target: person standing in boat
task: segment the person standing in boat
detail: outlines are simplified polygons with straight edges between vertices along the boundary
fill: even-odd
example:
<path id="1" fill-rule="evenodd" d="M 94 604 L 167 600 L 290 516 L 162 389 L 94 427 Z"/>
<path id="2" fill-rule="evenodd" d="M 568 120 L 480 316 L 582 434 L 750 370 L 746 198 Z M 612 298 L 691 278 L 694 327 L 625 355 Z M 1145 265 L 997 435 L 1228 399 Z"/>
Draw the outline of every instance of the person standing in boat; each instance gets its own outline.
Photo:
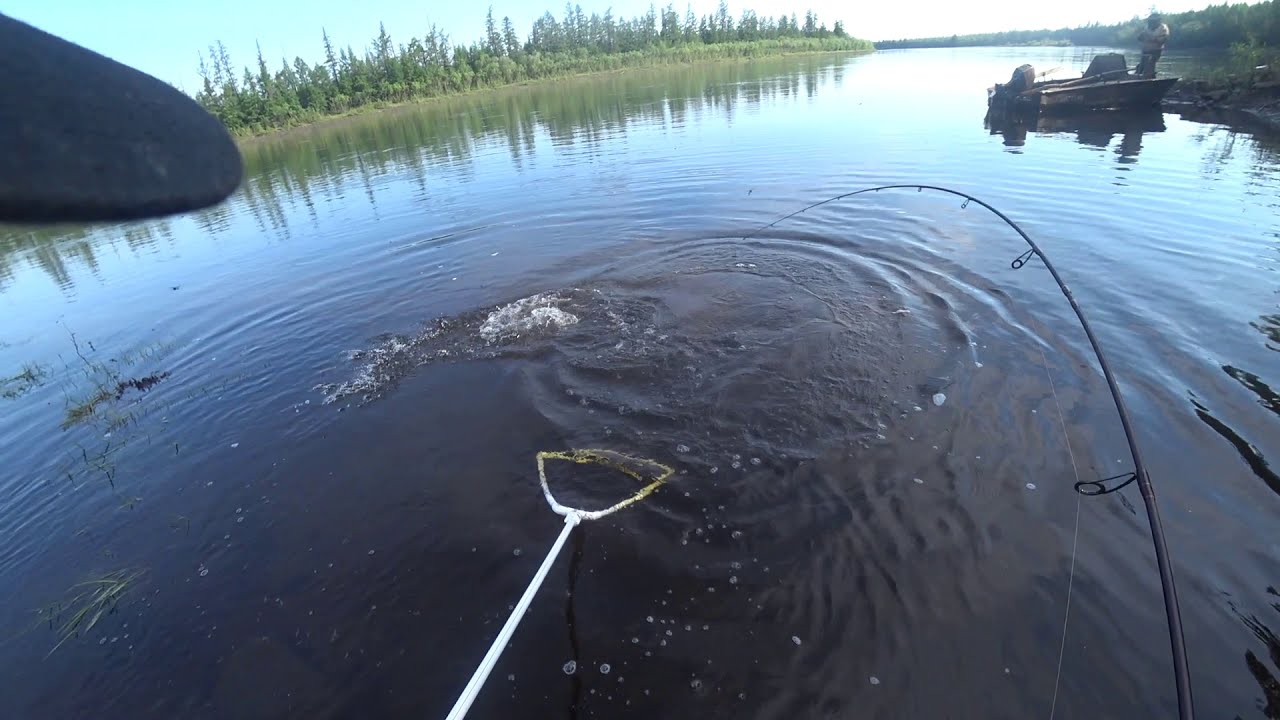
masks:
<path id="1" fill-rule="evenodd" d="M 1154 78 L 1156 74 L 1156 66 L 1169 39 L 1170 31 L 1159 14 L 1152 14 L 1147 21 L 1146 28 L 1139 33 L 1138 38 L 1142 48 L 1142 57 L 1136 75 L 1147 78 Z"/>

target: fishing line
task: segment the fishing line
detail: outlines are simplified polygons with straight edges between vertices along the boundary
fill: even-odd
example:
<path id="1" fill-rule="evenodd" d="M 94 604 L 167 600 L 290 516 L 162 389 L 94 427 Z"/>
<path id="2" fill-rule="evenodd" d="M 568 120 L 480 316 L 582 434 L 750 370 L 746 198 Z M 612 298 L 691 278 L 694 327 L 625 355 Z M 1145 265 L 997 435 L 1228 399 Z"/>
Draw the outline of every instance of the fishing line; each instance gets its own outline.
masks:
<path id="1" fill-rule="evenodd" d="M 1194 720 L 1194 711 L 1182 621 L 1165 535 L 1150 477 L 1143 462 L 1128 411 L 1111 368 L 1090 324 L 1072 292 L 1046 254 L 1019 225 L 993 206 L 967 193 L 941 186 L 918 184 L 892 184 L 853 191 L 818 201 L 777 219 L 742 237 L 744 241 L 783 222 L 820 206 L 856 196 L 888 190 L 913 189 L 920 193 L 926 190 L 952 195 L 964 199 L 963 208 L 974 202 L 992 213 L 1015 231 L 1030 248 L 1009 263 L 1013 270 L 1021 269 L 1033 256 L 1040 259 L 1069 303 L 1084 331 L 1101 368 L 1118 413 L 1133 462 L 1134 471 L 1128 474 L 1092 481 L 1077 481 L 1075 488 L 1080 495 L 1091 496 L 1108 494 L 1136 481 L 1144 502 L 1157 564 L 1170 639 L 1180 720 Z"/>
<path id="2" fill-rule="evenodd" d="M 537 453 L 536 462 L 541 488 L 551 510 L 564 518 L 564 526 L 533 578 L 448 715 L 446 720 L 461 720 L 467 713 L 523 617 L 570 534 L 580 523 L 605 517 L 628 507 L 648 497 L 672 476 L 674 469 L 656 461 L 630 456 L 610 450 L 579 449 L 570 451 L 542 451 Z M 644 484 L 637 492 L 603 510 L 589 511 L 566 506 L 557 501 L 550 488 L 546 471 L 546 460 L 559 460 L 582 465 L 598 465 L 618 471 Z M 574 629 L 571 604 L 567 611 L 571 635 Z M 576 709 L 576 692 L 573 705 Z M 577 651 L 574 647 L 575 663 Z"/>
<path id="3" fill-rule="evenodd" d="M 1082 493 L 1078 492 L 1077 497 L 1068 584 L 1066 595 L 1063 624 L 1049 720 L 1054 720 L 1059 692 L 1062 668 L 1064 662 L 1067 633 L 1074 581 L 1074 576 L 1077 554 Z M 1037 345 L 1051 390 L 1063 434 L 1064 440 L 1071 462 L 1073 473 L 1076 480 L 1076 489 L 1081 486 L 1078 466 L 1071 443 L 1065 420 L 1065 417 L 1047 361 L 1043 348 Z"/>

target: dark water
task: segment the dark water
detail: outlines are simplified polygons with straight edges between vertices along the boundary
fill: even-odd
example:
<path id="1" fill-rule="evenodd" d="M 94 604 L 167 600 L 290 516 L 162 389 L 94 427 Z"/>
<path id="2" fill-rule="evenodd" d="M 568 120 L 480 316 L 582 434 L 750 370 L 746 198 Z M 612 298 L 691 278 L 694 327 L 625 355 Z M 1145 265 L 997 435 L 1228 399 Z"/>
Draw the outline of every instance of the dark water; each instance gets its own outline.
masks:
<path id="1" fill-rule="evenodd" d="M 743 242 L 742 235 L 812 200 L 868 185 L 916 180 L 974 191 L 1020 221 L 1062 268 L 1108 348 L 1148 454 L 1176 563 L 1198 707 L 1204 717 L 1280 717 L 1280 698 L 1266 696 L 1280 670 L 1279 519 L 1280 369 L 1280 152 L 1265 139 L 1168 115 L 1118 123 L 1059 124 L 1012 138 L 983 128 L 984 89 L 1022 63 L 1084 66 L 1088 51 L 1037 49 L 902 52 L 637 72 L 473 96 L 346 121 L 250 145 L 245 187 L 223 207 L 154 224 L 9 233 L 0 246 L 0 368 L 8 375 L 0 418 L 5 502 L 0 517 L 0 716 L 114 718 L 443 717 L 561 527 L 538 492 L 533 454 L 542 449 L 605 447 L 674 465 L 676 477 L 649 500 L 577 532 L 471 712 L 473 717 L 1161 717 L 1174 712 L 1173 684 L 1157 577 L 1137 490 L 1081 501 L 1071 484 L 1129 470 L 1120 426 L 1082 333 L 1042 266 L 1008 269 L 1023 247 L 996 219 L 945 197 L 897 191 L 825 206 Z M 132 573 L 114 612 L 57 646 L 87 580 Z M 574 496 L 598 501 L 589 482 L 558 468 Z"/>

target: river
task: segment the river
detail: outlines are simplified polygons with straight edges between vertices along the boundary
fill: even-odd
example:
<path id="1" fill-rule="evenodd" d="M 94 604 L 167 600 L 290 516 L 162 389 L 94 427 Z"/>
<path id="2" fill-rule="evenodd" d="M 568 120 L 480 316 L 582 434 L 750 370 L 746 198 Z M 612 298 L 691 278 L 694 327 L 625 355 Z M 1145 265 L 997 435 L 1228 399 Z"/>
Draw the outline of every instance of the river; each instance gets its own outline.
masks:
<path id="1" fill-rule="evenodd" d="M 646 70 L 499 90 L 346 119 L 247 143 L 245 185 L 223 206 L 148 224 L 5 231 L 0 239 L 0 428 L 4 502 L 0 506 L 0 716 L 12 718 L 444 717 L 562 526 L 541 497 L 535 452 L 604 447 L 673 466 L 676 475 L 646 501 L 576 530 L 471 713 L 491 718 L 1170 717 L 1175 706 L 1168 637 L 1146 517 L 1136 487 L 1088 499 L 1072 486 L 1132 469 L 1116 413 L 1084 334 L 1041 262 L 1009 268 L 1024 248 L 1011 230 L 980 208 L 940 194 L 893 190 L 825 205 L 749 237 L 759 227 L 816 200 L 871 185 L 920 181 L 970 191 L 1016 219 L 1053 259 L 1097 329 L 1133 415 L 1162 509 L 1181 599 L 1197 706 L 1203 717 L 1280 717 L 1280 698 L 1266 696 L 1280 672 L 1280 475 L 1280 144 L 1231 128 L 1158 115 L 1127 123 L 1052 124 L 1023 135 L 984 129 L 985 89 L 1020 65 L 1084 67 L 1088 50 L 1040 48 L 906 51 Z M 566 499 L 599 506 L 632 490 L 600 470 L 551 464 L 552 482 Z"/>

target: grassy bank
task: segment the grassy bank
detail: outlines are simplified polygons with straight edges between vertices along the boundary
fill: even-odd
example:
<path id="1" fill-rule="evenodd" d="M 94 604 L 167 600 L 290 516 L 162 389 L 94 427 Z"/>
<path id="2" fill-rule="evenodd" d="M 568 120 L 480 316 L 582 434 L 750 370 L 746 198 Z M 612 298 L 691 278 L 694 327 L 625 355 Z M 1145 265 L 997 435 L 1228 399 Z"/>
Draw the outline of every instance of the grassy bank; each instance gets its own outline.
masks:
<path id="1" fill-rule="evenodd" d="M 336 50 L 326 33 L 323 37 L 324 60 L 310 65 L 300 57 L 272 72 L 259 52 L 255 69 L 246 66 L 240 76 L 221 42 L 209 48 L 209 63 L 201 55 L 200 72 L 204 84 L 195 98 L 236 135 L 254 135 L 363 110 L 551 78 L 635 68 L 798 53 L 874 50 L 872 43 L 849 36 L 839 21 L 829 28 L 809 11 L 802 20 L 794 16 L 760 17 L 748 9 L 737 19 L 730 17 L 723 1 L 717 12 L 699 19 L 690 10 L 682 19 L 671 5 L 631 19 L 614 18 L 611 11 L 586 15 L 580 6 L 567 7 L 562 20 L 547 13 L 535 21 L 526 40 L 518 40 L 509 17 L 497 23 L 490 9 L 483 38 L 468 45 L 455 44 L 433 25 L 424 36 L 410 38 L 407 44 L 395 44 L 383 25 L 362 56 L 350 48 Z"/>
<path id="2" fill-rule="evenodd" d="M 248 128 L 232 132 L 237 141 L 246 147 L 258 140 L 277 137 L 290 133 L 383 111 L 436 102 L 449 99 L 526 87 L 552 84 L 569 80 L 664 67 L 711 65 L 757 59 L 802 55 L 851 54 L 867 54 L 873 50 L 827 49 L 828 43 L 812 49 L 807 45 L 786 48 L 755 43 L 741 43 L 737 53 L 728 52 L 706 57 L 690 56 L 680 53 L 649 54 L 634 61 L 600 69 L 567 69 L 563 72 L 534 79 L 517 80 L 510 83 L 491 85 L 441 94 L 429 94 L 396 101 L 380 101 L 356 107 L 341 113 L 301 116 L 288 124 L 276 127 L 252 129 Z"/>

